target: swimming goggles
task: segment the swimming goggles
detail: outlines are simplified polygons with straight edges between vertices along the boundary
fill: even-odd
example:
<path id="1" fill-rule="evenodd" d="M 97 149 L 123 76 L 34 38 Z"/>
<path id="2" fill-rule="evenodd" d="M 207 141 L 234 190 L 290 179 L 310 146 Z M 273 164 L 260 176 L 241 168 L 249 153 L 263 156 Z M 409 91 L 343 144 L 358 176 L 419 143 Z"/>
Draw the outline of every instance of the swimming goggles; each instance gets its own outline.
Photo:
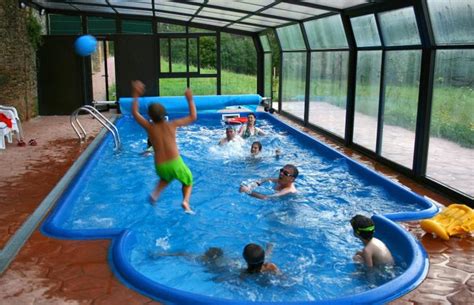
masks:
<path id="1" fill-rule="evenodd" d="M 278 171 L 284 175 L 288 177 L 294 177 L 294 175 L 290 174 L 288 171 L 283 168 L 282 168 Z"/>
<path id="2" fill-rule="evenodd" d="M 375 226 L 373 225 L 368 227 L 362 228 L 358 228 L 357 231 L 367 232 L 371 232 L 375 231 Z"/>

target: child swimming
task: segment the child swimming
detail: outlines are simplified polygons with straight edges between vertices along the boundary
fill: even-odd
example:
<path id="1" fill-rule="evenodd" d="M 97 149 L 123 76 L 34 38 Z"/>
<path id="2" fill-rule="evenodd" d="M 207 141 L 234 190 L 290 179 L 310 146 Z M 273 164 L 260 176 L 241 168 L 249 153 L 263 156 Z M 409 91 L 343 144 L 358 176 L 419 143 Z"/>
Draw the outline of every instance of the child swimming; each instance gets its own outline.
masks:
<path id="1" fill-rule="evenodd" d="M 362 251 L 358 251 L 354 257 L 354 261 L 360 261 L 369 267 L 381 265 L 393 265 L 394 261 L 390 251 L 382 241 L 372 236 L 375 231 L 375 226 L 371 218 L 361 215 L 355 215 L 350 222 L 355 236 L 363 242 L 365 246 Z"/>
<path id="2" fill-rule="evenodd" d="M 270 262 L 265 262 L 265 250 L 260 246 L 256 244 L 252 243 L 246 245 L 243 251 L 243 256 L 247 264 L 246 273 L 254 273 L 269 272 L 278 273 L 279 271 L 278 267 L 274 264 Z M 267 247 L 267 253 L 270 254 L 272 248 L 270 243 Z"/>

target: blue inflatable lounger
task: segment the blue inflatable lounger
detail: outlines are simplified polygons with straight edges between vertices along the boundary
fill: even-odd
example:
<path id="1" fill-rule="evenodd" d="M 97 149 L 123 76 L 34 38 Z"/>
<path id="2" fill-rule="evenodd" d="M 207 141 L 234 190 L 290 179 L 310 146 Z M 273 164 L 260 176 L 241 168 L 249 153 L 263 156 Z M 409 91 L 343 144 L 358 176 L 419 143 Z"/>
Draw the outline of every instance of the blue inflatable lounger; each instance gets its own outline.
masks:
<path id="1" fill-rule="evenodd" d="M 244 106 L 254 112 L 262 100 L 262 96 L 255 94 L 250 94 L 248 95 L 220 95 L 198 96 L 194 96 L 195 105 L 198 112 L 223 109 L 232 106 Z M 159 103 L 163 105 L 168 113 L 188 112 L 188 105 L 184 96 L 161 97 L 157 96 L 151 96 L 149 97 L 141 97 L 139 100 L 139 112 L 142 114 L 148 114 L 148 106 L 153 103 Z M 121 97 L 119 100 L 120 110 L 123 115 L 130 115 L 133 98 L 129 97 Z"/>

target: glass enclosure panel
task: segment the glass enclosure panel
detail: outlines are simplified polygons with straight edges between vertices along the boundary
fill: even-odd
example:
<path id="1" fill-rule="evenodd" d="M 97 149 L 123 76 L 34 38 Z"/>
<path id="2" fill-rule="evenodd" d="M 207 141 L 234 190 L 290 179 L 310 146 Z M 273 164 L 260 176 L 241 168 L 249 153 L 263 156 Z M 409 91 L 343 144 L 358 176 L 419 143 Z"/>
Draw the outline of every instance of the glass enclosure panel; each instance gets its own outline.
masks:
<path id="1" fill-rule="evenodd" d="M 238 1 L 218 0 L 209 0 L 207 4 L 225 7 L 228 7 L 241 10 L 245 10 L 250 12 L 258 10 L 267 5 L 273 2 L 272 0 L 261 0 L 255 1 L 257 0 L 249 1 Z"/>
<path id="2" fill-rule="evenodd" d="M 190 78 L 190 86 L 192 89 L 194 95 L 216 95 L 217 93 L 217 79 L 215 78 Z M 183 87 L 183 91 L 184 93 L 184 89 Z"/>
<path id="3" fill-rule="evenodd" d="M 347 96 L 348 58 L 349 52 L 345 51 L 337 52 L 312 52 L 311 56 L 310 95 L 310 99 L 309 122 L 333 133 L 344 138 L 345 130 L 346 104 Z"/>
<path id="4" fill-rule="evenodd" d="M 446 44 L 470 44 L 474 43 L 474 11 L 473 6 L 474 4 L 472 0 L 435 0 L 429 0 L 428 3 L 429 13 L 434 34 L 436 43 L 441 45 Z"/>
<path id="5" fill-rule="evenodd" d="M 215 26 L 222 27 L 226 26 L 230 24 L 230 21 L 224 21 L 212 19 L 195 17 L 192 20 L 192 22 L 199 23 L 206 25 L 211 25 Z"/>
<path id="6" fill-rule="evenodd" d="M 413 50 L 411 51 L 387 51 L 385 59 L 384 84 L 385 94 L 384 96 L 385 102 L 383 122 L 382 155 L 387 158 L 408 168 L 412 168 L 414 149 L 415 132 L 419 89 L 419 83 L 421 59 L 421 50 Z"/>
<path id="7" fill-rule="evenodd" d="M 198 64 L 199 66 L 198 59 L 198 38 L 188 38 L 188 46 L 189 54 L 188 52 L 189 68 L 189 72 L 198 72 Z"/>
<path id="8" fill-rule="evenodd" d="M 151 10 L 149 11 L 134 9 L 126 9 L 116 8 L 117 13 L 121 15 L 125 15 L 142 16 L 149 16 L 149 17 L 153 16 L 153 12 Z"/>
<path id="9" fill-rule="evenodd" d="M 122 33 L 146 34 L 153 34 L 152 23 L 151 21 L 139 20 L 122 20 Z"/>
<path id="10" fill-rule="evenodd" d="M 290 113 L 304 120 L 304 106 L 305 94 L 306 72 L 306 52 L 293 52 L 291 53 L 283 53 L 282 56 L 283 63 L 282 80 L 282 110 Z"/>
<path id="11" fill-rule="evenodd" d="M 78 35 L 82 34 L 82 21 L 80 16 L 56 15 L 49 15 L 49 35 Z"/>
<path id="12" fill-rule="evenodd" d="M 217 73 L 217 56 L 216 51 L 217 53 L 216 37 L 214 36 L 209 37 L 205 36 L 199 38 L 199 48 L 200 68 L 201 74 L 206 73 Z"/>
<path id="13" fill-rule="evenodd" d="M 431 116 L 430 139 L 428 155 L 427 172 L 428 176 L 474 197 L 474 188 L 472 188 L 474 168 L 474 62 L 474 49 L 466 50 L 437 50 L 436 58 L 432 110 Z"/>
<path id="14" fill-rule="evenodd" d="M 152 9 L 152 2 L 151 0 L 145 1 L 139 1 L 141 2 L 130 0 L 109 0 L 110 4 L 114 5 L 127 7 L 138 8 Z"/>
<path id="15" fill-rule="evenodd" d="M 269 41 L 267 36 L 265 35 L 260 35 L 259 38 L 264 52 L 271 52 L 271 49 Z"/>
<path id="16" fill-rule="evenodd" d="M 375 17 L 372 13 L 371 15 L 362 16 L 353 18 L 350 19 L 354 34 L 357 46 L 360 47 L 377 46 L 381 46 L 380 37 L 377 28 Z"/>
<path id="17" fill-rule="evenodd" d="M 244 17 L 248 14 L 231 11 L 225 9 L 221 9 L 209 8 L 206 7 L 199 11 L 198 16 L 203 16 L 222 19 L 235 21 Z"/>
<path id="18" fill-rule="evenodd" d="M 116 33 L 116 20 L 111 18 L 93 17 L 87 17 L 88 33 L 91 34 L 112 34 Z"/>
<path id="19" fill-rule="evenodd" d="M 276 27 L 284 24 L 288 22 L 287 21 L 279 19 L 272 18 L 267 16 L 250 16 L 252 17 L 245 18 L 241 20 L 239 20 L 240 22 L 256 24 L 257 25 L 269 27 Z"/>
<path id="20" fill-rule="evenodd" d="M 161 78 L 159 81 L 159 92 L 160 96 L 183 96 L 185 90 L 187 86 L 187 79 L 185 78 Z"/>
<path id="21" fill-rule="evenodd" d="M 170 71 L 169 62 L 170 64 L 169 57 L 169 39 L 167 38 L 162 38 L 158 41 L 160 41 L 160 72 L 163 73 L 169 73 Z"/>
<path id="22" fill-rule="evenodd" d="M 185 72 L 187 71 L 186 62 L 186 38 L 174 38 L 170 40 L 171 44 L 171 71 L 172 73 L 179 72 Z"/>
<path id="23" fill-rule="evenodd" d="M 272 83 L 272 92 L 273 96 L 272 97 L 274 101 L 278 101 L 279 99 L 279 80 L 281 72 L 280 69 L 280 49 L 277 40 L 275 31 L 268 31 L 267 35 L 270 45 L 272 52 L 272 56 L 271 60 L 272 64 L 272 76 L 273 74 Z"/>
<path id="24" fill-rule="evenodd" d="M 255 46 L 252 38 L 248 36 L 237 35 L 225 33 L 221 33 L 221 89 L 223 94 L 243 94 L 256 93 L 257 77 L 257 56 Z"/>
<path id="25" fill-rule="evenodd" d="M 264 56 L 264 96 L 267 97 L 272 97 L 272 54 L 270 53 L 265 53 Z"/>
<path id="26" fill-rule="evenodd" d="M 251 26 L 246 24 L 238 23 L 234 23 L 228 26 L 228 28 L 232 29 L 236 29 L 241 30 L 253 32 L 259 32 L 265 30 L 265 28 L 258 26 Z"/>
<path id="27" fill-rule="evenodd" d="M 281 45 L 283 51 L 288 50 L 306 50 L 305 44 L 299 24 L 296 24 L 284 27 L 277 28 L 277 34 L 279 38 Z"/>
<path id="28" fill-rule="evenodd" d="M 411 7 L 410 7 L 382 13 L 380 13 L 380 17 L 381 29 L 385 45 L 389 46 L 410 45 L 417 45 L 421 44 L 417 25 L 413 8 Z"/>
<path id="29" fill-rule="evenodd" d="M 60 10 L 71 11 L 72 10 L 77 11 L 77 10 L 67 3 L 53 2 L 46 2 L 43 0 L 40 5 L 46 9 L 54 9 Z M 5 2 L 4 0 L 3 2 Z M 49 11 L 51 10 L 47 10 Z"/>
<path id="30" fill-rule="evenodd" d="M 336 0 L 338 1 L 332 0 L 300 0 L 303 2 L 322 5 L 330 7 L 332 7 L 340 9 L 345 9 L 350 7 L 354 7 L 361 4 L 365 4 L 368 2 L 376 2 L 376 0 L 371 1 L 365 0 Z"/>
<path id="31" fill-rule="evenodd" d="M 279 17 L 283 17 L 301 20 L 327 13 L 329 13 L 329 11 L 321 9 L 309 7 L 310 6 L 301 6 L 296 3 L 279 3 L 261 12 L 263 13 L 273 15 Z"/>
<path id="32" fill-rule="evenodd" d="M 183 3 L 179 3 L 175 1 L 164 0 L 166 1 L 156 0 L 158 1 L 154 1 L 154 9 L 159 11 L 174 12 L 178 12 L 191 15 L 195 14 L 199 7 L 198 6 L 194 6 Z M 139 1 L 134 0 L 138 3 Z"/>
<path id="33" fill-rule="evenodd" d="M 179 25 L 167 23 L 158 22 L 158 29 L 157 27 L 158 33 L 185 33 L 186 31 L 186 27 L 182 25 Z"/>
<path id="34" fill-rule="evenodd" d="M 345 48 L 349 47 L 348 46 L 345 33 L 340 15 L 335 15 L 328 17 L 314 20 L 310 21 L 304 23 L 306 34 L 308 38 L 309 44 L 311 49 Z"/>
<path id="35" fill-rule="evenodd" d="M 381 71 L 382 51 L 359 51 L 357 60 L 355 108 L 353 138 L 353 142 L 365 147 L 373 151 L 376 151 L 377 124 L 379 105 L 380 83 Z"/>
<path id="36" fill-rule="evenodd" d="M 175 20 L 185 21 L 189 21 L 192 17 L 193 16 L 182 15 L 167 13 L 160 12 L 156 12 L 156 14 L 155 16 L 159 18 L 165 18 Z M 158 31 L 160 30 L 158 27 Z M 166 32 L 161 32 L 164 33 Z"/>
<path id="37" fill-rule="evenodd" d="M 77 2 L 75 2 L 74 5 L 74 10 L 77 12 L 76 10 L 78 10 L 84 14 L 85 15 L 92 13 L 102 13 L 115 14 L 115 12 L 112 8 L 104 6 L 86 5 L 81 4 L 77 4 Z"/>
<path id="38" fill-rule="evenodd" d="M 202 28 L 188 27 L 188 31 L 191 33 L 215 33 L 215 31 L 207 29 Z"/>

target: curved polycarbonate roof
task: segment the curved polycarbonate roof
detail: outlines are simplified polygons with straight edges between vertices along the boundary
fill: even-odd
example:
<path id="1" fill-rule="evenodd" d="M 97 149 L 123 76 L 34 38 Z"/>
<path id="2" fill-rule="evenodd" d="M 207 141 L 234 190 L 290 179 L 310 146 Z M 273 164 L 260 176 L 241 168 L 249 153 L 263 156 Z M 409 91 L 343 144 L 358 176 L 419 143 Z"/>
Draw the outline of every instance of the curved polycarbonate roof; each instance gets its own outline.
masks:
<path id="1" fill-rule="evenodd" d="M 198 0 L 176 1 L 162 0 L 139 0 L 133 1 L 119 0 L 32 0 L 26 2 L 51 12 L 65 12 L 77 14 L 106 14 L 121 15 L 125 18 L 136 17 L 155 17 L 160 21 L 175 21 L 179 23 L 185 22 L 193 26 L 200 26 L 214 27 L 220 30 L 235 30 L 253 33 L 294 23 L 303 21 L 323 15 L 343 12 L 345 10 L 374 5 L 385 0 L 303 0 L 299 1 L 291 0 L 284 1 L 280 0 Z"/>

